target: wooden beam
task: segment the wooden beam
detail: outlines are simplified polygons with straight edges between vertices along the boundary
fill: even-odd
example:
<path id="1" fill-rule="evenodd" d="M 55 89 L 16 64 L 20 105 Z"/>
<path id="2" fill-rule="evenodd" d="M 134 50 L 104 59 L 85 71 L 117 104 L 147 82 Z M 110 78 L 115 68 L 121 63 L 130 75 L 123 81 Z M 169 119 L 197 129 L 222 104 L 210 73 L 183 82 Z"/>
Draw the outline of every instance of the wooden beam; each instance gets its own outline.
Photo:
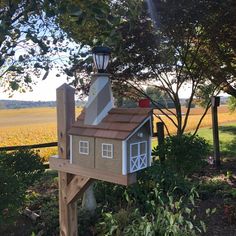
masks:
<path id="1" fill-rule="evenodd" d="M 88 168 L 83 167 L 73 164 L 70 163 L 69 160 L 65 159 L 59 158 L 57 156 L 53 156 L 49 158 L 50 168 L 56 170 L 65 172 L 70 173 L 76 175 L 80 175 L 86 177 L 100 180 L 123 185 L 127 186 L 136 182 L 136 173 L 134 173 L 126 175 L 116 174 L 106 171 L 105 174 L 103 170 Z"/>
<path id="2" fill-rule="evenodd" d="M 164 123 L 162 122 L 157 122 L 156 125 L 157 130 L 158 146 L 160 147 L 164 145 L 165 136 L 164 135 Z M 165 160 L 165 153 L 162 152 L 159 157 L 160 158 L 160 162 L 163 164 Z"/>
<path id="3" fill-rule="evenodd" d="M 218 107 L 220 104 L 220 97 L 214 96 L 211 98 L 212 106 L 211 105 L 212 113 L 212 122 L 213 140 L 214 158 L 215 164 L 218 169 L 221 166 L 220 153 L 219 133 L 218 126 Z"/>
<path id="4" fill-rule="evenodd" d="M 67 186 L 67 204 L 71 203 L 75 201 L 79 198 L 93 181 L 92 179 L 87 177 L 81 176 L 74 176 L 70 183 Z"/>
<path id="5" fill-rule="evenodd" d="M 78 235 L 77 222 L 77 206 L 76 202 L 70 203 L 72 204 L 67 204 L 67 191 L 66 193 L 68 178 L 68 174 L 64 172 L 59 172 L 59 211 L 60 231 L 60 236 L 76 236 Z"/>
<path id="6" fill-rule="evenodd" d="M 28 145 L 14 146 L 0 147 L 0 151 L 10 151 L 22 149 L 33 149 L 40 148 L 55 147 L 57 146 L 57 142 L 51 142 L 49 143 L 36 144 Z"/>
<path id="7" fill-rule="evenodd" d="M 74 181 L 78 178 L 65 171 L 59 171 L 59 209 L 60 231 L 60 236 L 78 236 L 77 208 L 77 204 L 76 197 L 80 189 L 76 186 L 74 191 L 72 191 Z M 58 145 L 58 153 L 60 158 L 65 160 L 69 157 L 70 153 L 70 144 L 68 132 L 72 124 L 75 120 L 75 107 L 74 94 L 75 90 L 67 84 L 63 84 L 62 86 L 57 89 L 57 123 Z M 81 182 L 81 188 L 85 189 L 87 181 L 83 185 Z M 68 196 L 70 200 L 68 202 Z"/>
<path id="8" fill-rule="evenodd" d="M 71 127 L 75 120 L 75 105 L 74 96 L 75 90 L 67 84 L 64 84 L 58 88 L 56 92 L 57 92 L 57 126 L 58 146 L 58 154 L 61 158 L 65 158 L 69 157 L 69 136 L 67 133 L 68 131 Z"/>

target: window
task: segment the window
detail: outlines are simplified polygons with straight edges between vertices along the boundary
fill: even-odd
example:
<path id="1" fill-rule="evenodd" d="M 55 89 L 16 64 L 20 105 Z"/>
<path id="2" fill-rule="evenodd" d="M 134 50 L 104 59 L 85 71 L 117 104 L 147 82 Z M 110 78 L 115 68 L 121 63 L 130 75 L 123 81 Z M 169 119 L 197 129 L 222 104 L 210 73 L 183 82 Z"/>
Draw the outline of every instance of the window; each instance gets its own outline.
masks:
<path id="1" fill-rule="evenodd" d="M 105 158 L 113 158 L 113 144 L 107 144 L 103 143 L 102 146 L 102 157 Z"/>
<path id="2" fill-rule="evenodd" d="M 145 141 L 142 142 L 134 143 L 130 145 L 130 172 L 132 173 L 136 171 L 140 170 L 147 167 L 147 142 Z"/>
<path id="3" fill-rule="evenodd" d="M 89 153 L 89 142 L 87 141 L 80 141 L 79 144 L 79 153 L 82 154 L 88 155 Z"/>

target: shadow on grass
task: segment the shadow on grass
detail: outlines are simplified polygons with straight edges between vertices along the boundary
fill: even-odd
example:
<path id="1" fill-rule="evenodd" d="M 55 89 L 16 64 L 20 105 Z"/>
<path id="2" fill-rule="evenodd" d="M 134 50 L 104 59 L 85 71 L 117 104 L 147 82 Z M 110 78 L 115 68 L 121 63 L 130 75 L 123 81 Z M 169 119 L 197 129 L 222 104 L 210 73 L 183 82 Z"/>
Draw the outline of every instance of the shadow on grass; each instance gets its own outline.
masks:
<path id="1" fill-rule="evenodd" d="M 228 133 L 234 135 L 236 135 L 236 126 L 219 126 L 219 131 L 221 131 L 223 133 Z"/>
<path id="2" fill-rule="evenodd" d="M 230 157 L 235 157 L 236 159 L 236 138 L 235 138 L 230 142 L 226 143 L 222 143 L 222 149 L 221 153 L 223 156 Z"/>

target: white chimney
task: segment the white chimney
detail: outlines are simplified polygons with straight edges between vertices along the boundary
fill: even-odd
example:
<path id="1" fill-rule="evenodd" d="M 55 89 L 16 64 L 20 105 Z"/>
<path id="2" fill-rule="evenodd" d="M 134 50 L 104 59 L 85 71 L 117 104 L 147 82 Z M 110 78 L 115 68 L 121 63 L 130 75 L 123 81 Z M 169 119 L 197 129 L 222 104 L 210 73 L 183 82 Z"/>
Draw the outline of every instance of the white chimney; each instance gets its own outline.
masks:
<path id="1" fill-rule="evenodd" d="M 88 101 L 85 107 L 85 121 L 84 119 L 85 124 L 92 125 L 98 125 L 102 120 L 114 106 L 113 98 L 112 93 L 111 86 L 108 74 L 97 73 L 99 74 L 94 75 L 93 79 L 92 80 L 89 92 L 89 96 Z"/>
<path id="2" fill-rule="evenodd" d="M 100 46 L 98 47 L 94 47 L 92 51 L 93 55 L 94 65 L 98 73 L 93 76 L 89 92 L 89 98 L 87 103 L 85 107 L 85 118 L 84 122 L 88 125 L 98 125 L 113 107 L 113 99 L 110 82 L 106 69 L 108 64 L 111 51 L 109 47 Z"/>

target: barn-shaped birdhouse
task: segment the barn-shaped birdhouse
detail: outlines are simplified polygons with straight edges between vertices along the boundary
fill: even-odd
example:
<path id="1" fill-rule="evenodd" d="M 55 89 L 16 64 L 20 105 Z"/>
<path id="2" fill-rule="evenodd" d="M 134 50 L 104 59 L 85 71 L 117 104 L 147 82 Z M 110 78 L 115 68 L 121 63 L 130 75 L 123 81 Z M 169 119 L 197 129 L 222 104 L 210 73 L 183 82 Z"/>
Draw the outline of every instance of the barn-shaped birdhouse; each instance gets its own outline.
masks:
<path id="1" fill-rule="evenodd" d="M 99 47 L 94 56 L 95 63 L 98 73 L 93 76 L 90 87 L 88 101 L 80 115 L 74 120 L 74 100 L 70 86 L 61 86 L 57 91 L 57 96 L 58 140 L 58 144 L 59 158 L 50 158 L 50 167 L 57 170 L 88 177 L 94 179 L 98 179 L 120 184 L 127 185 L 134 183 L 136 180 L 136 172 L 151 165 L 152 116 L 152 109 L 140 107 L 138 108 L 114 108 L 111 86 L 108 74 L 104 73 L 108 63 L 107 50 Z"/>
<path id="2" fill-rule="evenodd" d="M 70 157 L 70 162 L 77 165 L 89 168 L 95 168 L 104 171 L 112 172 L 118 174 L 127 175 L 128 173 L 132 173 L 145 168 L 151 165 L 151 149 L 152 127 L 152 110 L 148 108 L 135 108 L 131 109 L 117 108 L 112 108 L 97 125 L 89 125 L 85 124 L 86 110 L 77 118 L 77 120 L 69 131 L 70 136 L 70 140 L 72 147 Z"/>
<path id="3" fill-rule="evenodd" d="M 148 108 L 115 108 L 113 104 L 113 98 L 108 74 L 105 73 L 109 58 L 110 49 L 98 46 L 93 52 L 93 58 L 98 73 L 93 76 L 90 87 L 88 101 L 85 107 L 79 116 L 75 118 L 75 101 L 74 97 L 75 91 L 71 86 L 64 84 L 57 89 L 57 126 L 58 148 L 58 155 L 50 157 L 49 162 L 51 169 L 58 170 L 59 190 L 60 233 L 60 235 L 77 235 L 77 205 L 76 201 L 82 194 L 86 193 L 87 199 L 92 199 L 92 183 L 96 180 L 100 180 L 127 186 L 136 182 L 136 172 L 145 168 L 151 165 L 152 116 L 152 109 Z"/>

